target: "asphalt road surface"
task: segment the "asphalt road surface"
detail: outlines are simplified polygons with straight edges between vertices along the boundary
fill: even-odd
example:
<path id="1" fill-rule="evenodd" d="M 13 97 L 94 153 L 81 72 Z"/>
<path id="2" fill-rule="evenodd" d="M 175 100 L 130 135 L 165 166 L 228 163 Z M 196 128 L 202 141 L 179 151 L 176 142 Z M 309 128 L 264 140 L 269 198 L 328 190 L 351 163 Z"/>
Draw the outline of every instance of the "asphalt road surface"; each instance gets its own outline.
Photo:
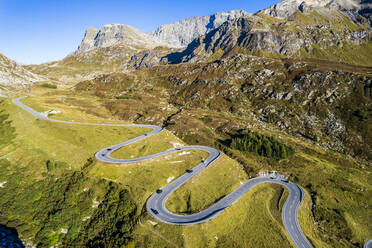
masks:
<path id="1" fill-rule="evenodd" d="M 208 208 L 198 213 L 190 215 L 178 215 L 170 212 L 165 208 L 165 203 L 170 195 L 177 189 L 216 160 L 220 156 L 220 152 L 213 148 L 202 146 L 189 146 L 177 148 L 154 154 L 138 158 L 130 159 L 117 159 L 110 157 L 110 153 L 120 148 L 132 143 L 146 138 L 162 131 L 163 130 L 160 126 L 131 124 L 100 124 L 64 121 L 52 119 L 40 114 L 19 101 L 26 97 L 22 97 L 12 100 L 15 104 L 38 118 L 49 121 L 70 124 L 89 125 L 112 126 L 145 127 L 153 129 L 153 131 L 122 143 L 105 148 L 97 152 L 95 156 L 99 161 L 110 163 L 129 163 L 142 161 L 169 154 L 187 150 L 203 150 L 209 153 L 209 157 L 201 163 L 172 182 L 151 195 L 147 202 L 147 210 L 150 215 L 162 222 L 175 225 L 191 225 L 205 222 L 217 216 L 241 197 L 248 191 L 255 186 L 262 183 L 274 183 L 279 184 L 287 188 L 289 192 L 289 196 L 283 207 L 282 218 L 284 226 L 290 238 L 297 248 L 305 248 L 312 247 L 302 231 L 298 221 L 298 208 L 302 201 L 304 196 L 303 190 L 296 184 L 292 182 L 286 182 L 279 179 L 274 179 L 263 177 L 259 177 L 251 179 L 237 189 Z"/>
<path id="2" fill-rule="evenodd" d="M 364 248 L 372 248 L 372 239 L 369 240 L 365 243 Z"/>

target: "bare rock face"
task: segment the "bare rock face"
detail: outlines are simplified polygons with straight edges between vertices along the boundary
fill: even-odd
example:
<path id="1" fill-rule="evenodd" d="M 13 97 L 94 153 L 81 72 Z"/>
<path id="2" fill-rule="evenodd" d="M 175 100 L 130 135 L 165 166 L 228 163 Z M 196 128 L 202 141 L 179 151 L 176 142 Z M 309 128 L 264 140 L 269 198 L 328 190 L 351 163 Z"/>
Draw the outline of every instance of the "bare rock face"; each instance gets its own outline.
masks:
<path id="1" fill-rule="evenodd" d="M 124 24 L 112 24 L 106 25 L 100 30 L 92 28 L 88 28 L 77 52 L 85 52 L 97 48 L 103 48 L 115 45 L 121 45 L 138 47 L 142 47 L 145 49 L 153 48 L 160 45 L 176 48 L 185 47 L 194 39 L 218 27 L 226 21 L 237 18 L 250 15 L 248 13 L 242 10 L 235 10 L 227 12 L 221 12 L 208 16 L 197 17 L 197 16 L 188 18 L 175 23 L 161 26 L 155 31 L 150 33 L 144 34 L 132 27 Z"/>
<path id="2" fill-rule="evenodd" d="M 180 49 L 161 47 L 157 47 L 154 49 L 141 51 L 131 56 L 131 57 L 128 63 L 124 63 L 122 67 L 123 70 L 128 69 L 136 69 L 147 68 L 152 67 L 158 65 L 162 58 L 171 53 L 178 52 L 179 52 Z"/>
<path id="3" fill-rule="evenodd" d="M 88 28 L 86 32 L 83 40 L 81 44 L 78 49 L 78 52 L 84 52 L 96 48 L 103 48 L 112 46 L 117 45 L 122 45 L 149 48 L 155 47 L 155 43 L 146 38 L 143 33 L 136 29 L 128 25 L 124 24 L 110 24 L 105 26 L 100 30 L 92 28 Z"/>
<path id="4" fill-rule="evenodd" d="M 290 16 L 298 10 L 303 12 L 310 8 L 311 9 L 335 9 L 340 10 L 351 19 L 355 22 L 359 22 L 361 21 L 358 17 L 358 15 L 364 16 L 371 24 L 372 19 L 371 16 L 372 5 L 371 1 L 353 0 L 283 0 L 277 4 L 265 9 L 258 12 L 264 14 L 278 18 L 286 18 Z"/>
<path id="5" fill-rule="evenodd" d="M 27 70 L 21 65 L 1 54 L 0 55 L 0 95 L 4 96 L 14 91 L 26 88 L 30 84 L 35 83 L 33 82 L 40 81 L 44 80 L 46 79 Z"/>
<path id="6" fill-rule="evenodd" d="M 94 47 L 95 43 L 95 39 L 97 35 L 99 32 L 99 30 L 94 28 L 88 28 L 86 31 L 85 35 L 81 43 L 81 44 L 78 49 L 80 51 L 85 51 L 90 49 Z"/>
<path id="7" fill-rule="evenodd" d="M 233 10 L 228 12 L 221 12 L 214 14 L 210 16 L 205 16 L 199 17 L 197 16 L 188 18 L 174 23 L 161 26 L 155 31 L 147 34 L 147 37 L 155 42 L 164 44 L 175 48 L 186 47 L 191 41 L 200 36 L 205 34 L 210 31 L 218 27 L 226 21 L 237 18 L 251 15 L 246 12 L 242 10 Z"/>
<path id="8" fill-rule="evenodd" d="M 267 22 L 267 18 L 261 14 L 253 15 L 234 19 L 225 22 L 217 28 L 198 38 L 191 42 L 185 50 L 179 53 L 170 54 L 166 57 L 167 63 L 176 64 L 184 62 L 193 62 L 208 61 L 218 59 L 222 57 L 241 52 L 261 56 L 262 52 L 268 54 L 276 54 L 287 57 L 306 56 L 311 56 L 316 53 L 314 49 L 326 50 L 331 48 L 349 46 L 359 48 L 358 46 L 365 46 L 371 42 L 372 38 L 372 29 L 365 23 L 356 22 L 354 24 L 348 20 L 348 16 L 352 22 L 356 18 L 363 18 L 357 13 L 347 15 L 344 11 L 333 5 L 338 1 L 323 1 L 319 0 L 309 1 L 291 0 L 285 0 L 270 9 L 265 10 L 264 12 L 271 15 L 291 15 L 281 20 L 277 19 L 274 23 Z M 323 58 L 328 60 L 343 61 L 337 54 Z M 354 2 L 350 1 L 347 7 L 355 7 Z M 369 58 L 362 62 L 369 66 Z M 333 6 L 328 8 L 322 6 Z M 360 60 L 356 63 L 362 63 Z M 347 51 L 353 53 L 353 51 Z"/>

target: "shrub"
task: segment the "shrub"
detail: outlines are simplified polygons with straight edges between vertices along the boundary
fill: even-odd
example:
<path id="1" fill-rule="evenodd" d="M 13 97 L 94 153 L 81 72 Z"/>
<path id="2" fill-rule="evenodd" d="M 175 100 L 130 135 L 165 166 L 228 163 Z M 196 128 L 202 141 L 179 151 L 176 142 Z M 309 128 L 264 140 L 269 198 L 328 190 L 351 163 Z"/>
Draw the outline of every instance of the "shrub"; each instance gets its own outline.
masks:
<path id="1" fill-rule="evenodd" d="M 56 88 L 58 87 L 56 85 L 48 83 L 43 83 L 41 86 L 45 88 L 57 89 Z"/>
<path id="2" fill-rule="evenodd" d="M 121 95 L 114 97 L 119 100 L 120 99 L 131 99 L 133 97 L 131 93 L 128 93 Z"/>

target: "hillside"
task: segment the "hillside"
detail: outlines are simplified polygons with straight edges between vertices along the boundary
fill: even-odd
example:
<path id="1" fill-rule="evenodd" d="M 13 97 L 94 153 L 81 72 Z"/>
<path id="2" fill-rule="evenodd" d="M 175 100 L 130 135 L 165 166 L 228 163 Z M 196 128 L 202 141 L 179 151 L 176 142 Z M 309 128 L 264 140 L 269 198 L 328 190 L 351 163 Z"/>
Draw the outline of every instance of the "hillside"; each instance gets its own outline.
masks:
<path id="1" fill-rule="evenodd" d="M 0 96 L 4 96 L 16 91 L 20 90 L 25 89 L 29 86 L 35 82 L 46 80 L 44 78 L 31 72 L 26 69 L 21 65 L 1 54 L 0 55 Z"/>
<path id="2" fill-rule="evenodd" d="M 366 21 L 371 23 L 371 5 L 370 1 L 352 0 L 293 0 L 284 0 L 276 4 L 258 12 L 264 14 L 274 17 L 281 18 L 286 18 L 292 15 L 298 10 L 302 11 L 308 8 L 313 8 L 318 10 L 323 11 L 327 9 L 334 9 L 342 11 L 346 15 L 355 22 L 364 22 Z M 366 18 L 364 19 L 360 17 Z"/>
<path id="3" fill-rule="evenodd" d="M 223 151 L 242 165 L 247 175 L 252 176 L 267 168 L 293 174 L 295 180 L 312 194 L 312 215 L 318 225 L 317 229 L 320 233 L 318 238 L 333 247 L 357 247 L 364 242 L 356 240 L 352 233 L 365 231 L 357 231 L 349 218 L 363 226 L 354 213 L 368 214 L 364 200 L 371 191 L 357 191 L 358 186 L 347 179 L 349 174 L 357 171 L 363 174 L 362 181 L 370 177 L 371 152 L 371 128 L 372 115 L 371 68 L 321 61 L 303 61 L 261 58 L 244 55 L 238 55 L 233 57 L 208 63 L 170 65 L 141 69 L 130 75 L 122 74 L 105 75 L 92 80 L 79 83 L 76 87 L 77 92 L 99 96 L 108 110 L 119 118 L 137 123 L 149 123 L 162 125 L 190 144 L 197 144 L 215 147 Z M 274 137 L 296 148 L 295 155 L 281 162 L 255 155 L 251 152 L 246 153 L 238 151 L 229 145 L 230 140 L 248 130 Z M 177 209 L 193 209 L 193 205 L 187 207 L 182 199 L 195 196 L 189 185 L 177 199 L 180 205 Z M 349 200 L 360 193 L 361 204 L 351 204 Z M 196 200 L 189 204 L 202 204 Z M 354 196 L 344 197 L 345 192 Z"/>
<path id="4" fill-rule="evenodd" d="M 356 4 L 333 1 L 283 1 L 276 5 L 252 15 L 240 10 L 217 13 L 211 16 L 191 17 L 172 24 L 160 26 L 156 31 L 145 34 L 134 28 L 124 24 L 112 24 L 106 25 L 100 30 L 88 28 L 78 49 L 63 60 L 39 65 L 26 67 L 34 72 L 62 82 L 74 82 L 86 79 L 91 79 L 103 73 L 114 72 L 125 72 L 129 70 L 153 66 L 161 64 L 175 64 L 187 62 L 206 62 L 237 54 L 244 54 L 267 57 L 296 58 L 312 58 L 352 64 L 371 66 L 371 51 L 372 30 L 369 21 L 369 4 Z"/>
<path id="5" fill-rule="evenodd" d="M 209 31 L 219 26 L 227 20 L 249 15 L 244 11 L 238 10 L 227 12 L 220 12 L 210 16 L 196 17 L 191 17 L 175 23 L 161 26 L 154 31 L 146 34 L 128 25 L 122 24 L 109 24 L 104 26 L 99 30 L 92 28 L 88 28 L 81 43 L 76 51 L 72 53 L 62 60 L 46 63 L 39 65 L 31 65 L 26 67 L 34 72 L 45 76 L 52 79 L 68 83 L 86 79 L 91 79 L 102 73 L 126 71 L 135 67 L 139 68 L 144 66 L 144 64 L 150 65 L 158 64 L 161 58 L 171 53 L 177 52 L 182 47 L 186 47 L 193 39 L 205 34 Z M 150 52 L 153 55 L 147 56 Z M 158 56 L 160 51 L 161 57 Z M 136 62 L 133 60 L 141 60 Z"/>
<path id="6" fill-rule="evenodd" d="M 73 53 L 62 60 L 38 65 L 34 65 L 28 66 L 29 69 L 42 75 L 44 75 L 52 79 L 64 82 L 75 82 L 80 80 L 92 78 L 97 75 L 104 73 L 116 71 L 125 70 L 125 62 L 128 61 L 133 54 L 143 50 L 155 48 L 158 44 L 149 40 L 138 30 L 127 25 L 117 24 L 106 25 L 100 30 L 88 28 L 78 49 Z"/>
<path id="7" fill-rule="evenodd" d="M 372 30 L 368 24 L 364 23 L 355 23 L 347 16 L 342 12 L 336 9 L 320 9 L 309 8 L 305 10 L 297 10 L 291 15 L 284 19 L 279 19 L 267 16 L 261 13 L 250 17 L 235 19 L 225 23 L 218 28 L 199 38 L 194 40 L 185 50 L 180 53 L 173 53 L 162 59 L 170 63 L 175 64 L 185 62 L 190 62 L 209 61 L 240 53 L 259 56 L 271 57 L 294 58 L 311 58 L 363 65 L 372 65 L 371 50 Z"/>
<path id="8" fill-rule="evenodd" d="M 196 38 L 207 33 L 212 30 L 219 27 L 221 25 L 226 21 L 250 15 L 246 12 L 242 10 L 233 10 L 226 12 L 219 12 L 214 14 L 210 16 L 196 16 L 184 19 L 178 22 L 171 24 L 163 25 L 159 27 L 154 31 L 146 34 L 148 38 L 155 41 L 166 45 L 170 47 L 177 48 L 185 47 Z"/>
<path id="9" fill-rule="evenodd" d="M 372 39 L 370 1 L 342 0 L 285 0 L 254 14 L 238 10 L 188 18 L 172 24 L 166 24 L 147 34 L 125 24 L 107 24 L 100 29 L 88 28 L 79 47 L 64 59 L 37 65 L 21 66 L 0 55 L 0 76 L 7 79 L 6 91 L 16 82 L 17 89 L 27 89 L 27 96 L 20 101 L 41 114 L 58 121 L 52 122 L 26 111 L 7 98 L 0 98 L 0 224 L 17 234 L 27 247 L 213 247 L 294 247 L 281 216 L 290 191 L 281 185 L 266 183 L 253 188 L 229 207 L 220 207 L 221 214 L 208 222 L 187 226 L 168 224 L 155 216 L 160 212 L 147 206 L 151 195 L 160 196 L 167 191 L 165 186 L 174 183 L 180 176 L 195 173 L 197 164 L 205 168 L 174 191 L 165 202 L 159 201 L 152 206 L 165 205 L 169 211 L 182 215 L 197 213 L 211 206 L 249 180 L 268 171 L 278 172 L 303 189 L 297 196 L 304 197 L 298 212 L 298 223 L 313 248 L 359 248 L 372 237 L 371 221 L 372 175 Z M 181 150 L 187 145 L 211 147 L 220 151 L 214 163 L 209 164 L 206 150 Z M 149 126 L 120 126 L 129 123 L 161 126 L 165 130 L 149 135 Z M 57 86 L 30 83 L 44 78 L 55 81 Z M 142 138 L 125 146 L 112 146 L 136 137 Z M 147 155 L 146 161 L 135 159 Z M 165 151 L 162 156 L 150 156 Z"/>

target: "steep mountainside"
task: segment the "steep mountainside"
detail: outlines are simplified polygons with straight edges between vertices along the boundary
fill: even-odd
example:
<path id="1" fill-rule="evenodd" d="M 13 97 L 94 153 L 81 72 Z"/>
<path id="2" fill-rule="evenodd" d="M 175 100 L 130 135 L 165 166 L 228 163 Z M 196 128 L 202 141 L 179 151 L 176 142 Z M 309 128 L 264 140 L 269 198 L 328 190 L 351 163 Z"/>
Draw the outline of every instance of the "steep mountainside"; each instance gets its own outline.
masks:
<path id="1" fill-rule="evenodd" d="M 64 82 L 74 82 L 93 78 L 103 73 L 126 70 L 127 64 L 132 55 L 144 50 L 150 50 L 159 45 L 145 37 L 139 30 L 124 24 L 110 24 L 105 26 L 100 30 L 89 28 L 87 29 L 84 37 L 77 51 L 69 55 L 62 60 L 46 63 L 39 65 L 33 65 L 26 67 L 39 74 L 44 75 L 52 79 Z M 168 53 L 172 51 L 170 49 Z"/>
<path id="2" fill-rule="evenodd" d="M 100 123 L 115 122 L 156 124 L 165 128 L 164 132 L 111 154 L 115 157 L 139 157 L 183 144 L 211 146 L 222 151 L 221 161 L 178 189 L 167 203 L 168 209 L 178 213 L 189 214 L 206 208 L 261 171 L 279 171 L 304 189 L 304 201 L 299 212 L 299 224 L 314 247 L 360 248 L 371 237 L 372 157 L 372 31 L 370 23 L 370 1 L 334 0 L 284 0 L 276 5 L 251 16 L 240 10 L 203 17 L 194 17 L 162 27 L 150 34 L 144 34 L 126 25 L 114 24 L 105 26 L 100 30 L 88 29 L 79 49 L 62 60 L 39 65 L 7 67 L 7 75 L 27 69 L 52 79 L 73 83 L 64 89 L 36 88 L 31 91 L 35 96 L 23 99 L 24 103 L 41 112 L 53 114 L 58 119 Z M 7 154 L 0 163 L 0 222 L 17 229 L 29 246 L 46 247 L 161 247 L 165 245 L 180 247 L 291 247 L 280 240 L 287 240 L 280 213 L 289 191 L 276 188 L 274 198 L 266 188 L 256 188 L 256 192 L 245 196 L 246 200 L 237 202 L 222 215 L 210 222 L 190 227 L 174 226 L 158 222 L 148 215 L 145 206 L 148 196 L 187 171 L 205 158 L 205 154 L 175 154 L 132 166 L 108 166 L 89 158 L 99 149 L 142 134 L 144 130 L 103 126 L 69 125 L 48 123 L 21 112 L 8 98 L 0 102 L 0 109 L 10 115 L 0 114 L 0 127 L 5 135 L 2 153 Z M 11 63 L 3 58 L 0 68 Z"/>
<path id="3" fill-rule="evenodd" d="M 211 16 L 197 17 L 191 17 L 176 23 L 162 26 L 152 33 L 144 34 L 138 30 L 128 25 L 122 24 L 112 24 L 106 25 L 100 30 L 92 28 L 88 28 L 80 45 L 76 51 L 62 60 L 38 65 L 33 65 L 28 67 L 30 70 L 53 79 L 65 82 L 74 82 L 93 78 L 101 73 L 124 71 L 135 68 L 146 67 L 158 64 L 161 58 L 178 50 L 171 47 L 185 47 L 192 40 L 221 25 L 224 21 L 243 16 L 249 16 L 244 10 L 233 10 L 235 11 L 217 13 Z"/>
<path id="4" fill-rule="evenodd" d="M 371 21 L 370 17 L 372 4 L 371 1 L 353 0 L 291 0 L 284 0 L 279 3 L 275 5 L 263 10 L 258 13 L 260 13 L 280 18 L 286 18 L 290 16 L 298 10 L 303 10 L 310 7 L 315 8 L 319 10 L 324 9 L 336 9 L 340 10 L 354 21 L 359 22 L 363 21 L 359 15 L 364 16 L 367 20 Z"/>
<path id="5" fill-rule="evenodd" d="M 68 83 L 72 83 L 83 80 L 92 79 L 99 74 L 126 70 L 128 62 L 132 56 L 146 48 L 147 47 L 130 46 L 124 44 L 120 45 L 114 45 L 106 47 L 92 49 L 85 51 L 76 52 L 59 61 L 50 62 L 39 65 L 31 65 L 26 67 L 39 74 L 44 75 L 52 79 Z M 168 53 L 172 51 L 170 49 Z"/>
<path id="6" fill-rule="evenodd" d="M 189 109 L 203 109 L 221 112 L 225 112 L 271 124 L 284 131 L 296 136 L 304 137 L 331 149 L 372 161 L 371 150 L 372 139 L 370 125 L 372 118 L 372 67 L 358 67 L 350 65 L 317 60 L 297 61 L 291 61 L 284 59 L 265 59 L 241 54 L 206 64 L 182 64 L 175 66 L 160 66 L 134 72 L 134 76 L 124 79 L 118 74 L 104 75 L 95 79 L 92 87 L 92 82 L 88 81 L 78 84 L 78 88 L 93 90 L 97 95 L 120 99 L 127 99 L 133 103 L 125 105 L 122 101 L 113 102 L 110 106 L 111 111 L 125 118 L 142 123 L 154 122 L 159 125 L 168 118 L 164 115 L 173 116 L 159 106 L 159 97 L 155 97 L 158 87 L 163 89 L 158 91 L 166 97 L 160 102 L 168 102 L 184 110 Z M 129 87 L 135 78 L 145 81 Z M 148 98 L 143 91 L 150 90 L 152 96 Z M 181 129 L 178 129 L 182 138 L 188 137 Z M 195 139 L 203 139 L 190 143 L 199 143 L 204 139 L 200 135 Z M 141 100 L 146 102 L 134 104 L 133 100 Z M 193 133 L 192 129 L 192 125 L 186 129 Z M 173 113 L 178 111 L 170 108 Z M 143 112 L 147 114 L 137 114 Z"/>
<path id="7" fill-rule="evenodd" d="M 29 71 L 22 66 L 6 57 L 0 53 L 0 95 L 4 95 L 8 94 L 12 91 L 26 88 L 29 85 L 37 81 L 45 80 L 44 78 Z"/>
<path id="8" fill-rule="evenodd" d="M 200 16 L 191 17 L 174 23 L 161 26 L 154 31 L 146 34 L 141 33 L 140 31 L 128 25 L 122 24 L 112 24 L 106 25 L 100 30 L 93 28 L 88 28 L 82 41 L 77 51 L 77 53 L 99 48 L 103 48 L 115 45 L 123 46 L 132 46 L 137 48 L 142 47 L 148 49 L 160 45 L 164 45 L 175 48 L 185 47 L 194 39 L 220 26 L 225 21 L 249 15 L 248 13 L 242 10 L 234 10 L 227 12 L 221 12 L 208 16 L 198 17 Z"/>
<path id="9" fill-rule="evenodd" d="M 205 34 L 210 31 L 218 27 L 226 21 L 245 16 L 251 15 L 242 10 L 233 10 L 228 12 L 219 12 L 214 14 L 210 16 L 203 16 L 201 17 L 197 16 L 188 18 L 175 23 L 161 26 L 155 31 L 147 34 L 148 38 L 155 41 L 175 48 L 186 47 L 191 41 L 200 36 Z"/>
<path id="10" fill-rule="evenodd" d="M 100 30 L 92 28 L 88 28 L 83 39 L 81 44 L 76 52 L 84 52 L 92 49 L 110 47 L 110 46 L 119 45 L 130 47 L 142 48 L 146 49 L 151 48 L 156 46 L 156 44 L 147 39 L 140 31 L 128 25 L 122 24 L 110 24 L 105 26 Z"/>
<path id="11" fill-rule="evenodd" d="M 183 52 L 168 55 L 164 60 L 169 63 L 208 61 L 221 58 L 223 56 L 230 56 L 239 53 L 244 53 L 254 55 L 272 57 L 309 58 L 321 59 L 365 65 L 372 65 L 372 56 L 371 52 L 372 46 L 372 29 L 367 23 L 355 23 L 341 11 L 335 8 L 305 8 L 307 9 L 297 10 L 288 17 L 282 20 L 265 15 L 261 13 L 253 16 L 236 19 L 226 22 L 218 28 L 213 30 L 206 35 L 194 40 Z"/>
<path id="12" fill-rule="evenodd" d="M 34 72 L 58 80 L 66 82 L 75 82 L 80 80 L 91 79 L 100 74 L 110 72 L 119 72 L 162 64 L 176 64 L 184 62 L 194 62 L 211 61 L 240 53 L 268 57 L 312 58 L 363 65 L 372 65 L 371 43 L 372 35 L 372 29 L 368 22 L 369 5 L 368 1 L 357 3 L 353 1 L 313 1 L 285 0 L 252 16 L 241 9 L 228 12 L 222 12 L 209 16 L 188 18 L 172 24 L 162 26 L 152 33 L 144 34 L 136 29 L 124 24 L 112 24 L 104 26 L 101 30 L 88 28 L 84 37 L 77 51 L 71 54 L 63 60 L 29 67 Z"/>
<path id="13" fill-rule="evenodd" d="M 206 63 L 184 63 L 176 65 L 155 66 L 134 71 L 130 74 L 113 73 L 80 83 L 75 87 L 78 93 L 97 95 L 109 111 L 121 119 L 139 123 L 151 123 L 162 125 L 190 144 L 214 146 L 238 161 L 249 175 L 253 175 L 267 167 L 293 174 L 294 180 L 304 187 L 311 195 L 312 230 L 318 233 L 316 237 L 328 245 L 315 245 L 319 247 L 360 247 L 370 235 L 369 222 L 361 216 L 368 216 L 368 199 L 372 193 L 363 186 L 362 179 L 366 182 L 370 175 L 372 140 L 372 68 L 315 60 L 294 60 L 274 58 L 263 58 L 240 54 Z M 229 140 L 247 130 L 252 130 L 284 140 L 297 149 L 294 157 L 281 161 L 267 160 L 255 157 L 254 153 L 242 153 L 229 147 Z M 358 177 L 361 181 L 353 182 L 350 178 L 353 173 L 359 171 L 363 176 Z M 367 234 L 362 238 L 357 233 L 358 228 Z"/>

